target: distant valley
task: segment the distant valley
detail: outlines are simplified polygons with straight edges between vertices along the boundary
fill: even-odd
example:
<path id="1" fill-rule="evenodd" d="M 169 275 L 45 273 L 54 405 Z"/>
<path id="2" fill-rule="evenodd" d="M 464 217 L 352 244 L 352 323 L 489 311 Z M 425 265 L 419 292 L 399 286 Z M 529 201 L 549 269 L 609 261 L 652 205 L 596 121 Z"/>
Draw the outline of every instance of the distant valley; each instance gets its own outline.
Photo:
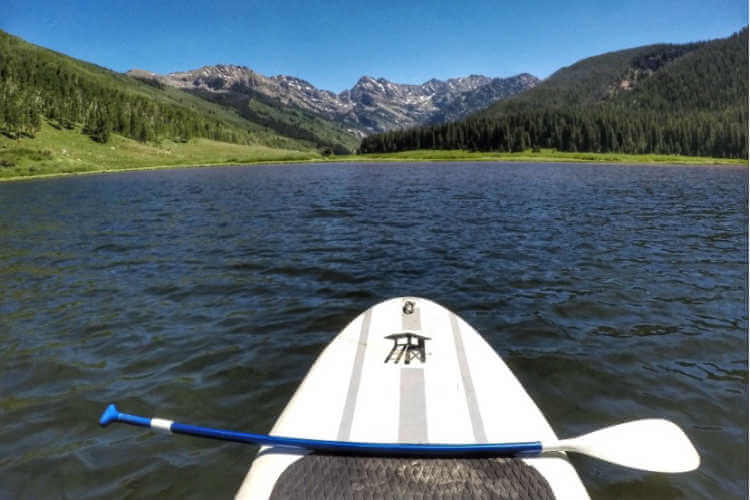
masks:
<path id="1" fill-rule="evenodd" d="M 361 77 L 351 88 L 336 94 L 293 76 L 264 76 L 245 66 L 217 65 L 163 75 L 144 70 L 118 72 L 32 44 L 0 30 L 0 178 L 125 168 L 216 163 L 246 164 L 257 161 L 300 161 L 354 153 L 407 154 L 420 159 L 444 150 L 451 159 L 481 151 L 503 154 L 568 154 L 681 155 L 714 159 L 747 159 L 748 146 L 748 37 L 747 27 L 725 38 L 686 44 L 657 44 L 595 55 L 558 70 L 543 81 L 525 72 L 505 79 L 476 75 L 412 84 L 393 83 L 383 78 Z"/>

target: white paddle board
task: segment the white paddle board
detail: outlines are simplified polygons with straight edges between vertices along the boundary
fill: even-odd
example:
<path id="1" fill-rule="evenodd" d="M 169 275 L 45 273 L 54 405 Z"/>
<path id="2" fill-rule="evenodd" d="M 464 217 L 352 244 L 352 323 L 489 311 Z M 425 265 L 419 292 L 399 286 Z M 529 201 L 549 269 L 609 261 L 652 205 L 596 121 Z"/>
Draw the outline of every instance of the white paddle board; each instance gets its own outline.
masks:
<path id="1" fill-rule="evenodd" d="M 270 434 L 313 439 L 386 443 L 487 443 L 549 441 L 558 439 L 545 417 L 500 357 L 470 325 L 444 307 L 423 298 L 400 297 L 377 304 L 354 319 L 322 352 L 274 425 Z M 335 481 L 318 472 L 309 473 L 304 479 L 294 479 L 283 473 L 308 456 L 304 451 L 264 447 L 259 452 L 237 494 L 239 499 L 263 499 L 279 497 L 283 486 L 291 486 L 323 496 Z M 515 460 L 513 465 L 544 479 L 556 500 L 589 499 L 584 486 L 564 453 Z M 337 471 L 338 488 L 350 486 L 367 497 L 373 496 L 363 478 L 348 478 Z M 403 467 L 424 467 L 427 461 L 410 461 Z M 369 460 L 365 457 L 347 457 L 349 470 L 353 460 Z M 441 481 L 434 471 L 424 481 Z M 306 483 L 297 485 L 283 485 L 284 480 Z M 380 467 L 388 480 L 388 467 Z M 472 488 L 467 482 L 460 488 Z"/>

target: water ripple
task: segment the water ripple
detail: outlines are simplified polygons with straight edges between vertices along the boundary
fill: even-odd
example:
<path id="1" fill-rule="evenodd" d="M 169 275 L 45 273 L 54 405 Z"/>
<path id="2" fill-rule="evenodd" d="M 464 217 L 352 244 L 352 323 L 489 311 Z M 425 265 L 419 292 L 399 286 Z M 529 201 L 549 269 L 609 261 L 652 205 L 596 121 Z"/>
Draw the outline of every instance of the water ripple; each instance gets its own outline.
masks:
<path id="1" fill-rule="evenodd" d="M 117 427 L 102 432 L 95 423 L 103 407 L 112 400 L 131 411 L 259 432 L 268 430 L 314 360 L 333 336 L 366 307 L 394 295 L 429 296 L 463 316 L 505 358 L 560 435 L 572 435 L 637 417 L 666 417 L 682 425 L 695 441 L 704 461 L 699 474 L 668 476 L 629 471 L 585 458 L 573 460 L 594 498 L 739 498 L 747 493 L 747 309 L 747 168 L 443 163 L 374 165 L 368 164 L 196 169 L 82 177 L 0 185 L 0 417 L 0 497 L 230 497 L 236 490 L 256 449 L 191 439 L 169 440 L 149 432 Z"/>

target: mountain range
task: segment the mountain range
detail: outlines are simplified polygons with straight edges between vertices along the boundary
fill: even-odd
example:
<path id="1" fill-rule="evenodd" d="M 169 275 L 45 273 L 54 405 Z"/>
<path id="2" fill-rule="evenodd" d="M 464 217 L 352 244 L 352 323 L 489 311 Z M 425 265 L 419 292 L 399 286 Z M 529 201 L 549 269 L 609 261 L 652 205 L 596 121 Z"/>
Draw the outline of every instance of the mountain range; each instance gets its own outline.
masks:
<path id="1" fill-rule="evenodd" d="M 127 72 L 129 76 L 160 85 L 173 87 L 215 102 L 235 108 L 239 114 L 253 121 L 263 121 L 265 125 L 284 133 L 289 122 L 278 116 L 269 118 L 268 110 L 260 107 L 294 110 L 332 122 L 358 138 L 374 133 L 425 124 L 434 124 L 463 118 L 496 102 L 534 87 L 540 80 L 527 72 L 508 78 L 492 78 L 480 75 L 473 75 L 445 80 L 432 79 L 420 85 L 394 83 L 382 78 L 363 76 L 353 87 L 338 94 L 317 88 L 309 82 L 293 76 L 280 75 L 267 77 L 244 66 L 221 64 L 187 71 L 161 75 L 148 71 L 135 69 Z"/>

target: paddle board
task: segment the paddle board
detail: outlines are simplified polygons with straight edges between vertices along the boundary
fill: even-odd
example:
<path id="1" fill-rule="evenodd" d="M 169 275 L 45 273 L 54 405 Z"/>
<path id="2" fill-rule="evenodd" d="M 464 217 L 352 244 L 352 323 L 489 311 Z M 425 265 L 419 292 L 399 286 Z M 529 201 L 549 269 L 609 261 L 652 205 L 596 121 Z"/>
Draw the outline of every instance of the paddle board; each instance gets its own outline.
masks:
<path id="1" fill-rule="evenodd" d="M 470 325 L 446 308 L 424 298 L 399 297 L 375 305 L 354 319 L 321 353 L 271 430 L 271 434 L 315 439 L 387 443 L 494 443 L 557 440 L 556 436 L 545 417 L 500 357 Z M 366 498 L 416 496 L 425 498 L 445 495 L 457 497 L 586 499 L 590 497 L 564 452 L 532 458 L 495 459 L 427 459 L 321 456 L 279 447 L 261 447 L 236 496 L 240 499 L 296 498 Z"/>

